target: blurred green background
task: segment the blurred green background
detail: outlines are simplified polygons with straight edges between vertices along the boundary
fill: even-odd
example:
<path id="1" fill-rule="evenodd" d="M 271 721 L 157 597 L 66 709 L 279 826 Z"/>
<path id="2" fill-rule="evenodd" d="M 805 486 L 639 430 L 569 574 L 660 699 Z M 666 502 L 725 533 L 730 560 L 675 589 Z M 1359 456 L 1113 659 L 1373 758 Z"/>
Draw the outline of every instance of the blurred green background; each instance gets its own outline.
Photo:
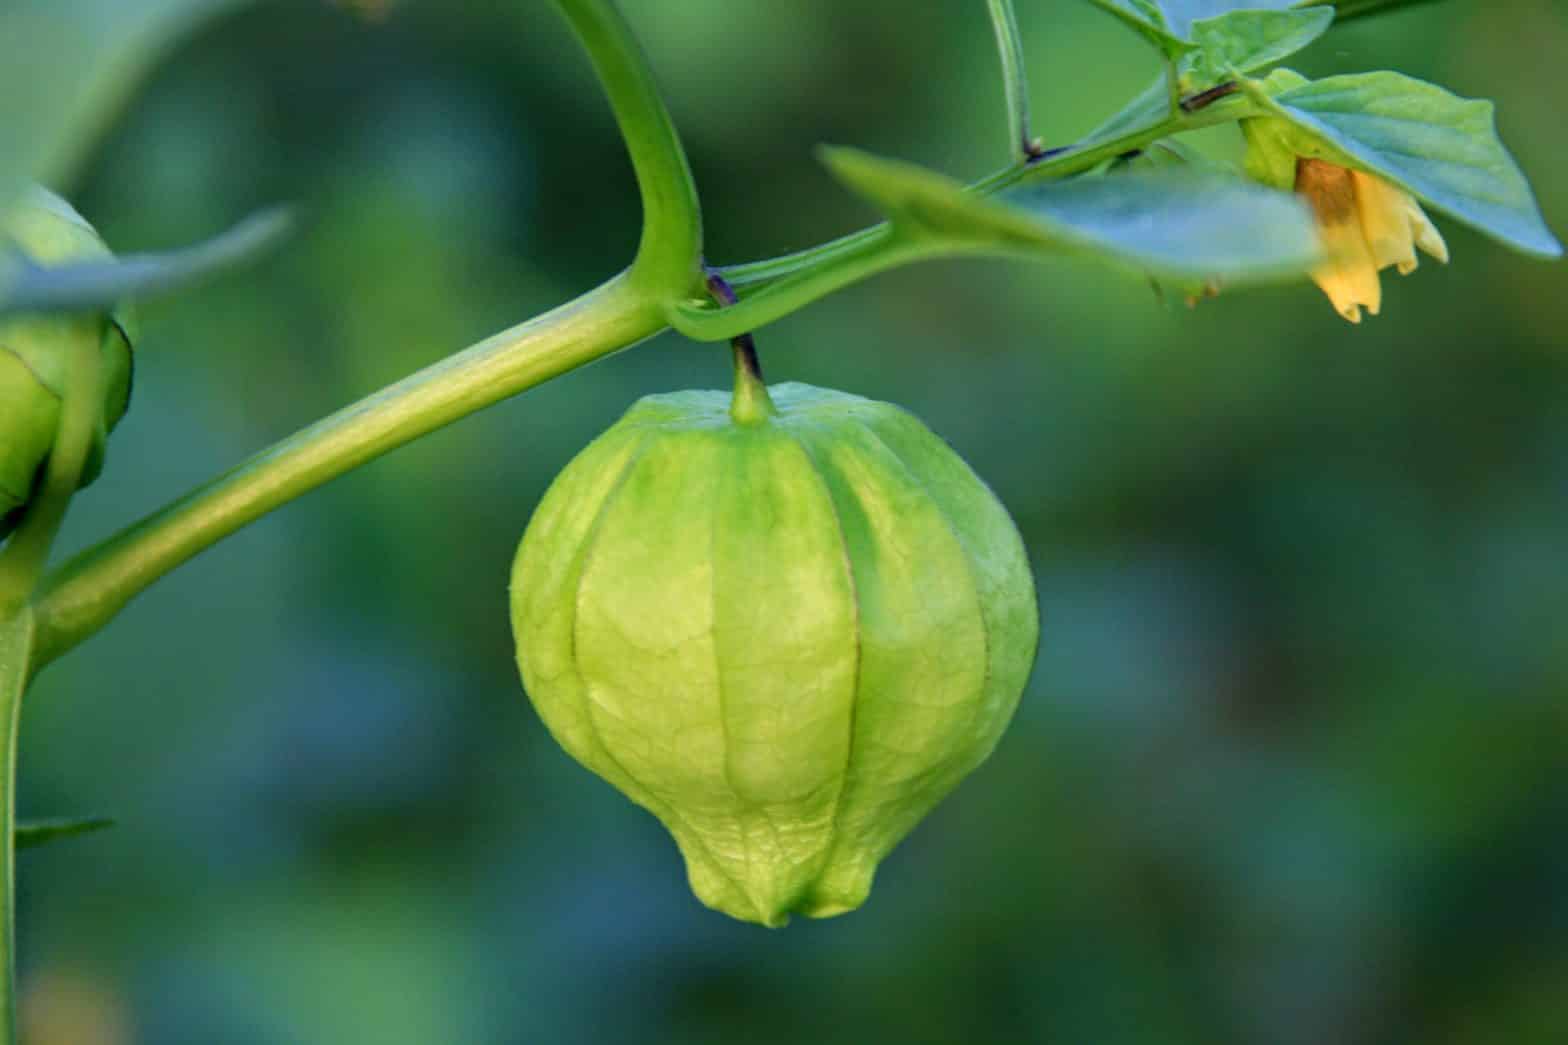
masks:
<path id="1" fill-rule="evenodd" d="M 727 350 L 669 336 L 534 391 L 359 471 L 217 547 L 137 601 L 109 630 L 43 676 L 26 713 L 23 815 L 112 814 L 117 830 L 23 855 L 20 942 L 32 1045 L 667 1043 L 1063 1042 L 1102 1045 L 1563 1042 L 1568 1027 L 1568 267 L 1532 263 L 1445 223 L 1455 263 L 1386 281 L 1385 315 L 1353 329 L 1307 284 L 1171 307 L 1137 279 L 1074 264 L 945 263 L 888 274 L 765 330 L 759 342 L 769 373 L 904 403 L 954 444 L 1008 503 L 1029 541 L 1043 607 L 1044 647 L 1015 726 L 994 757 L 892 856 L 861 913 L 769 933 L 700 909 L 659 826 L 557 750 L 524 700 L 513 665 L 504 591 L 514 546 L 551 475 L 642 393 L 727 383 Z M 371 22 L 317 0 L 257 4 L 181 43 L 120 118 L 70 195 L 119 250 L 154 249 L 199 239 L 260 204 L 297 201 L 303 232 L 259 267 L 145 309 L 137 393 L 102 480 L 79 500 L 66 543 L 83 546 L 335 407 L 605 279 L 630 258 L 639 218 L 629 168 L 585 63 L 545 0 L 406 0 Z M 815 142 L 853 143 L 974 177 L 1004 163 L 1007 141 L 989 26 L 980 0 L 623 0 L 667 88 L 705 196 L 712 260 L 739 261 L 802 247 L 871 219 L 813 163 Z M 1559 234 L 1568 229 L 1568 7 L 1554 0 L 1456 0 L 1340 29 L 1294 64 L 1314 75 L 1389 66 L 1500 102 L 1500 122 Z M 1078 0 L 1022 0 L 1040 134 L 1060 145 L 1114 110 L 1155 71 L 1137 38 Z"/>

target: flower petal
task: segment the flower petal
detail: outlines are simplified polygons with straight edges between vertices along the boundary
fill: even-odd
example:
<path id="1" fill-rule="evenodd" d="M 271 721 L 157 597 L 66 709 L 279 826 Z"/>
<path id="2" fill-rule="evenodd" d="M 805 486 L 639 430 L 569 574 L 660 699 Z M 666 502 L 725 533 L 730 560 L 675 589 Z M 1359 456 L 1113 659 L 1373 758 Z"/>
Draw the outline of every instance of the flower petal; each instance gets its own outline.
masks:
<path id="1" fill-rule="evenodd" d="M 1351 176 L 1354 185 L 1359 216 L 1370 253 L 1378 270 L 1395 264 L 1403 274 L 1413 271 L 1418 264 L 1410 211 L 1415 204 L 1408 194 L 1380 178 L 1360 171 L 1352 171 Z"/>
<path id="2" fill-rule="evenodd" d="M 1360 323 L 1362 307 L 1375 316 L 1381 308 L 1381 288 L 1376 260 L 1367 239 L 1357 204 L 1356 185 L 1348 169 L 1314 159 L 1303 158 L 1298 161 L 1296 189 L 1312 206 L 1328 260 L 1313 271 L 1311 277 L 1330 299 L 1337 311 L 1351 323 Z"/>

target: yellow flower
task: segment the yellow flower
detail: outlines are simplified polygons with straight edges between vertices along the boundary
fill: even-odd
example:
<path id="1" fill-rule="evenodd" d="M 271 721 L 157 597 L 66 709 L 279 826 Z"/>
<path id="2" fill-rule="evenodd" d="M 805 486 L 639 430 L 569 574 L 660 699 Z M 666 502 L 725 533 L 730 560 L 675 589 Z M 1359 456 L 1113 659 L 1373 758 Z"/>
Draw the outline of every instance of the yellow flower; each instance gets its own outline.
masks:
<path id="1" fill-rule="evenodd" d="M 1381 306 L 1380 270 L 1395 265 L 1403 276 L 1418 268 L 1417 248 L 1445 263 L 1450 259 L 1444 239 L 1411 195 L 1379 177 L 1314 158 L 1297 157 L 1294 190 L 1306 199 L 1314 211 L 1327 259 L 1310 274 L 1343 317 L 1353 323 L 1360 323 L 1363 308 L 1377 316 Z"/>

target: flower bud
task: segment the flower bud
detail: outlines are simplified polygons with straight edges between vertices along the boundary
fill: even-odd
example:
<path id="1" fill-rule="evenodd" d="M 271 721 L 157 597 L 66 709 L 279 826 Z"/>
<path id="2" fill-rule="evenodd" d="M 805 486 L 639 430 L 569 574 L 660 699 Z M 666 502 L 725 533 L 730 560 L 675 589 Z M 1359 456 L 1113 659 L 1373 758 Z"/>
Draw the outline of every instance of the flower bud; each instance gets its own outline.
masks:
<path id="1" fill-rule="evenodd" d="M 1023 542 L 1001 503 L 948 446 L 903 409 L 842 393 L 786 383 L 761 404 L 710 391 L 647 397 L 573 461 L 551 486 L 522 539 L 512 578 L 512 617 L 524 686 L 547 727 L 570 754 L 659 818 L 675 837 L 699 900 L 736 918 L 777 927 L 793 912 L 821 918 L 850 911 L 865 901 L 878 862 L 993 749 L 1011 718 L 1030 670 L 1039 632 L 1035 596 Z"/>
<path id="2" fill-rule="evenodd" d="M 10 533 L 32 495 L 56 438 L 69 358 L 74 346 L 96 346 L 102 354 L 105 398 L 101 424 L 80 482 L 84 487 L 101 472 L 107 435 L 127 410 L 131 386 L 132 344 L 125 312 L 109 312 L 26 313 L 0 318 L 0 538 Z M 41 189 L 34 189 L 0 219 L 0 248 L 14 251 L 25 264 L 47 268 L 69 263 L 108 259 L 112 255 L 93 229 L 68 203 Z"/>

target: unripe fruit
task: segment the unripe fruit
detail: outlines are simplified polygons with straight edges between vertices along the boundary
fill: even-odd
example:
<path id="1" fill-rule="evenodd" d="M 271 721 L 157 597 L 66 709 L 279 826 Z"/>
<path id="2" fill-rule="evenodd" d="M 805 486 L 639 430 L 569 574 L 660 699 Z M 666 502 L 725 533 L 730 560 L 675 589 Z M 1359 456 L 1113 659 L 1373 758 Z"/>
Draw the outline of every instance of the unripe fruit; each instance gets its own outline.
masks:
<path id="1" fill-rule="evenodd" d="M 854 396 L 791 383 L 766 393 L 758 383 L 734 400 L 719 391 L 645 397 L 570 464 L 549 489 L 521 543 L 512 578 L 512 617 L 524 685 L 547 727 L 569 753 L 661 819 L 680 846 L 694 893 L 705 903 L 740 919 L 777 927 L 793 912 L 823 918 L 856 909 L 867 897 L 877 864 L 958 782 L 989 755 L 1012 716 L 1031 667 L 1038 635 L 1035 595 L 1023 544 L 1004 507 L 953 451 L 905 410 Z"/>
<path id="2" fill-rule="evenodd" d="M 72 346 L 96 346 L 102 354 L 105 397 L 102 422 L 81 478 L 82 487 L 94 480 L 102 469 L 107 434 L 125 413 L 131 392 L 132 350 L 126 315 L 120 312 L 25 314 L 0 319 L 0 538 L 11 532 L 29 499 L 54 443 Z M 67 263 L 109 259 L 111 254 L 91 226 L 64 201 L 42 189 L 34 189 L 0 219 L 0 249 L 15 249 L 28 264 L 46 268 Z"/>

